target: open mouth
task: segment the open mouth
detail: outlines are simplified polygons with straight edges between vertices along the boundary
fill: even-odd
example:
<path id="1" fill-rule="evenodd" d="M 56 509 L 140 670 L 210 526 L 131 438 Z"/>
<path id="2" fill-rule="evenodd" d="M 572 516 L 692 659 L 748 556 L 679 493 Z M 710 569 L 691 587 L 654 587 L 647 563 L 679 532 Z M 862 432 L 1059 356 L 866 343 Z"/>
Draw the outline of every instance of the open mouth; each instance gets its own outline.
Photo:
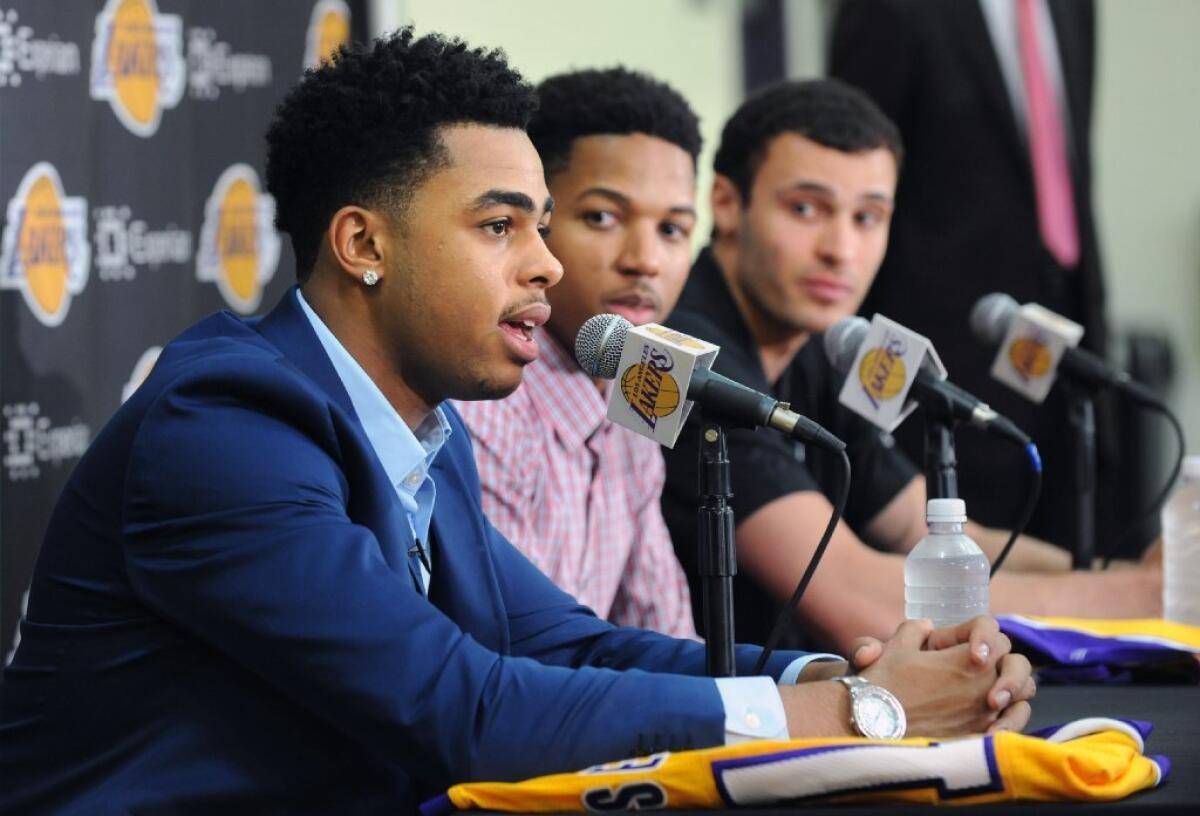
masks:
<path id="1" fill-rule="evenodd" d="M 539 349 L 534 334 L 535 330 L 546 323 L 550 316 L 550 306 L 544 302 L 533 302 L 503 316 L 497 325 L 506 338 L 513 353 L 523 362 L 531 362 L 539 356 Z"/>
<path id="2" fill-rule="evenodd" d="M 526 319 L 524 320 L 513 320 L 503 321 L 500 325 L 505 332 L 519 339 L 530 342 L 533 342 L 533 332 L 537 325 L 535 321 Z"/>

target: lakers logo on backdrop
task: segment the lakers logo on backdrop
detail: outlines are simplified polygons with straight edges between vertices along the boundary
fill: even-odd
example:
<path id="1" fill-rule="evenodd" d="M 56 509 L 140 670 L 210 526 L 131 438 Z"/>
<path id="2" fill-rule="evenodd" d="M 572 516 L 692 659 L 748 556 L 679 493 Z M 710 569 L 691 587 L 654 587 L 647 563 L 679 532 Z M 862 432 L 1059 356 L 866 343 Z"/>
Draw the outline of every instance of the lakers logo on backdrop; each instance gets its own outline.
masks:
<path id="1" fill-rule="evenodd" d="M 1046 343 L 1036 336 L 1028 336 L 1016 339 L 1010 346 L 1008 350 L 1008 357 L 1018 375 L 1027 380 L 1037 379 L 1046 375 L 1050 369 L 1051 361 L 1051 353 Z"/>
<path id="2" fill-rule="evenodd" d="M 246 164 L 241 163 L 230 166 L 222 173 L 206 203 L 197 261 L 197 279 L 203 282 L 214 282 L 231 307 L 244 315 L 253 312 L 261 302 L 263 287 L 275 274 L 280 252 L 280 238 L 274 228 L 275 202 L 271 196 L 260 191 L 259 179 L 253 168 Z"/>
<path id="3" fill-rule="evenodd" d="M 108 0 L 96 19 L 91 61 L 90 94 L 93 99 L 108 101 L 120 122 L 134 134 L 144 137 L 152 136 L 158 130 L 163 110 L 176 107 L 185 89 L 186 65 L 183 54 L 182 19 L 177 15 L 159 14 L 155 0 Z"/>
<path id="4" fill-rule="evenodd" d="M 304 68 L 314 68 L 327 59 L 342 45 L 348 42 L 350 37 L 350 9 L 343 0 L 319 0 L 314 6 L 307 32 L 304 64 Z"/>
<path id="5" fill-rule="evenodd" d="M 902 340 L 893 338 L 883 345 L 869 350 L 863 357 L 858 369 L 858 376 L 865 393 L 873 406 L 877 407 L 881 403 L 893 398 L 903 390 L 906 380 L 907 373 L 903 357 L 907 350 Z"/>
<path id="6" fill-rule="evenodd" d="M 0 257 L 0 288 L 21 290 L 28 306 L 42 323 L 48 326 L 57 326 L 65 319 L 72 297 L 82 291 L 87 282 L 91 248 L 87 240 L 87 203 L 83 197 L 67 197 L 57 170 L 49 163 L 39 162 L 25 174 L 14 197 L 9 201 Z"/>
<path id="7" fill-rule="evenodd" d="M 641 361 L 628 367 L 621 377 L 620 384 L 623 397 L 630 407 L 652 430 L 659 419 L 671 415 L 679 406 L 681 399 L 677 382 L 669 372 L 674 368 L 674 361 L 666 352 L 647 346 L 643 349 Z"/>

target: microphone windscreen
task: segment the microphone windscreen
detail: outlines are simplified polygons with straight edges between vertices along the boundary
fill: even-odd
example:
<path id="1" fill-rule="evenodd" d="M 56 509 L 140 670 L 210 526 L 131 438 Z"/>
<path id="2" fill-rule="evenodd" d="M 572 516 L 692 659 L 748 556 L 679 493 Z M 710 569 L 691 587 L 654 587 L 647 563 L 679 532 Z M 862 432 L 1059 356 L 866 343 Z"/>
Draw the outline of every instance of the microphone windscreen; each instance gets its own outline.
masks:
<path id="1" fill-rule="evenodd" d="M 628 332 L 632 325 L 627 319 L 615 314 L 606 313 L 593 316 L 584 323 L 577 334 L 575 345 L 576 361 L 589 376 L 612 380 L 616 376 Z"/>
<path id="2" fill-rule="evenodd" d="M 870 329 L 870 322 L 860 316 L 850 316 L 839 321 L 826 332 L 823 340 L 825 353 L 832 367 L 838 372 L 845 373 L 849 371 L 858 352 Z"/>
<path id="3" fill-rule="evenodd" d="M 971 311 L 969 323 L 972 332 L 979 341 L 990 348 L 998 346 L 1002 341 L 1019 308 L 1017 301 L 1008 294 L 996 292 L 986 295 L 979 299 Z"/>

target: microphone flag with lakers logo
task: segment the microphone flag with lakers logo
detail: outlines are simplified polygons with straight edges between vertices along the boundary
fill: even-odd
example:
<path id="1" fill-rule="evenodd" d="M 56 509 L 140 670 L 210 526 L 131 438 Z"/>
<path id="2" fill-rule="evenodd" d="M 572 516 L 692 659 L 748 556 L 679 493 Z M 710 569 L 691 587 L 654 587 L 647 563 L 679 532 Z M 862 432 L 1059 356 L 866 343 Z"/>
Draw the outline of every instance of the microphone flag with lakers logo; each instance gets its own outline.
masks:
<path id="1" fill-rule="evenodd" d="M 881 315 L 876 314 L 851 366 L 839 397 L 840 403 L 889 433 L 900 425 L 917 406 L 917 402 L 907 397 L 922 365 L 933 367 L 939 379 L 945 379 L 947 375 L 945 367 L 927 338 Z"/>
<path id="2" fill-rule="evenodd" d="M 668 448 L 674 447 L 693 404 L 687 397 L 689 384 L 696 369 L 709 370 L 720 348 L 710 343 L 688 336 L 658 324 L 630 326 L 617 370 L 617 382 L 610 392 L 607 417 L 610 421 L 648 437 Z"/>
<path id="3" fill-rule="evenodd" d="M 590 377 L 620 381 L 610 394 L 608 419 L 668 447 L 673 447 L 694 403 L 700 403 L 711 418 L 735 428 L 771 427 L 798 440 L 835 452 L 843 450 L 846 444 L 816 422 L 791 410 L 789 405 L 710 370 L 720 347 L 655 323 L 636 328 L 617 314 L 599 314 L 588 319 L 578 332 L 575 346 L 576 360 Z"/>
<path id="4" fill-rule="evenodd" d="M 1085 332 L 1082 326 L 1037 304 L 1018 305 L 1014 299 L 1002 293 L 996 293 L 980 299 L 971 313 L 971 326 L 977 336 L 988 338 L 994 346 L 1002 326 L 1004 333 L 990 371 L 992 377 L 1036 403 L 1044 401 L 1055 381 L 1059 364 L 1067 350 L 1077 347 Z"/>

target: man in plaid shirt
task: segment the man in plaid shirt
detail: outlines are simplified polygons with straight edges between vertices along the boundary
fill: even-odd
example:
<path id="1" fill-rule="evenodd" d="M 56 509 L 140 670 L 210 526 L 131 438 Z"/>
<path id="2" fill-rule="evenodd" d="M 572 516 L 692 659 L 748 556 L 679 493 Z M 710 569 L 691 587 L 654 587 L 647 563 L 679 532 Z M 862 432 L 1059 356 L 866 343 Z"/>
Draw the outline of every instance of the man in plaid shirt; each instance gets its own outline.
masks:
<path id="1" fill-rule="evenodd" d="M 526 368 L 522 386 L 506 400 L 456 403 L 471 432 L 482 484 L 485 513 L 497 528 L 559 586 L 612 622 L 657 630 L 675 636 L 696 637 L 687 586 L 659 508 L 665 470 L 658 446 L 605 420 L 609 381 L 592 380 L 575 364 L 574 339 L 584 320 L 603 311 L 620 314 L 635 324 L 663 321 L 677 300 L 690 270 L 690 237 L 695 224 L 695 171 L 701 140 L 696 116 L 678 92 L 642 74 L 616 68 L 565 73 L 545 80 L 538 88 L 541 104 L 527 131 L 541 156 L 556 210 L 547 244 L 566 270 L 562 282 L 546 291 L 553 311 L 546 330 L 537 330 L 540 358 Z"/>

